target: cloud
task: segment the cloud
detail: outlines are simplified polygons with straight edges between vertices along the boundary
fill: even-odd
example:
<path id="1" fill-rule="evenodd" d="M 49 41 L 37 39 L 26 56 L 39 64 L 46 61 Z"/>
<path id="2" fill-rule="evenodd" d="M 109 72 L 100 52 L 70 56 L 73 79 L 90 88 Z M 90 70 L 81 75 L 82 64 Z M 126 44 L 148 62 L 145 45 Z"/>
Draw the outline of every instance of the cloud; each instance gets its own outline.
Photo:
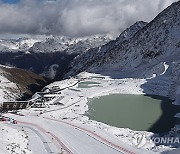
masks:
<path id="1" fill-rule="evenodd" d="M 102 34 L 109 33 L 117 35 L 123 30 L 135 22 L 139 20 L 149 21 L 153 19 L 156 15 L 166 7 L 176 0 L 136 0 L 71 0 L 73 1 L 67 0 L 22 0 L 14 5 L 0 2 L 0 33 L 21 34 L 44 34 L 63 35 L 77 37 L 98 34 Z"/>

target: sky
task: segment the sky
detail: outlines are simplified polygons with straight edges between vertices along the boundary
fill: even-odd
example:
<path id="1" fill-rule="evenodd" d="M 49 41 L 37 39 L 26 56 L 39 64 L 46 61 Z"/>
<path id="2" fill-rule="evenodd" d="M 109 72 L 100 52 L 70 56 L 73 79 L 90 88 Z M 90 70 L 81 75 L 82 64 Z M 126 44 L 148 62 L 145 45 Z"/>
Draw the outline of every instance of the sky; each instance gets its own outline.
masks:
<path id="1" fill-rule="evenodd" d="M 22 34 L 35 35 L 63 35 L 71 37 L 80 37 L 98 34 L 111 34 L 117 36 L 125 29 L 137 21 L 144 21 L 148 22 L 152 20 L 156 15 L 169 5 L 178 0 L 0 0 L 0 35 L 6 35 L 11 34 L 18 35 Z"/>
<path id="2" fill-rule="evenodd" d="M 15 4 L 21 1 L 19 0 L 2 0 L 2 2 L 11 4 Z"/>

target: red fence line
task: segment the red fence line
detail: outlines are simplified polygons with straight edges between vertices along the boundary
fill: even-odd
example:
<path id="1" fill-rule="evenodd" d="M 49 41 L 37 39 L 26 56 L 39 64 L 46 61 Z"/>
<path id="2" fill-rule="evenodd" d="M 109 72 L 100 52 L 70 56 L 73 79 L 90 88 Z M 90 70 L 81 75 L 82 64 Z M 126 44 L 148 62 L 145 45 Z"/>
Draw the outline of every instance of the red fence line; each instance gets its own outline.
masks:
<path id="1" fill-rule="evenodd" d="M 91 134 L 92 135 L 93 135 L 98 138 L 105 142 L 106 143 L 112 146 L 113 147 L 114 147 L 120 150 L 121 151 L 122 151 L 128 154 L 135 154 L 135 153 L 128 150 L 118 145 L 111 142 L 106 139 L 95 133 L 94 132 L 82 127 L 78 126 L 75 125 L 70 123 L 55 119 L 47 118 L 49 117 L 43 117 L 46 119 L 55 121 L 63 123 L 71 126 L 74 127 L 78 128 L 87 132 Z"/>
<path id="2" fill-rule="evenodd" d="M 57 136 L 50 132 L 39 126 L 39 125 L 27 122 L 24 122 L 18 121 L 18 123 L 29 125 L 36 127 L 36 128 L 45 133 L 47 133 L 51 135 L 61 146 L 67 153 L 72 154 L 74 153 L 60 140 Z"/>

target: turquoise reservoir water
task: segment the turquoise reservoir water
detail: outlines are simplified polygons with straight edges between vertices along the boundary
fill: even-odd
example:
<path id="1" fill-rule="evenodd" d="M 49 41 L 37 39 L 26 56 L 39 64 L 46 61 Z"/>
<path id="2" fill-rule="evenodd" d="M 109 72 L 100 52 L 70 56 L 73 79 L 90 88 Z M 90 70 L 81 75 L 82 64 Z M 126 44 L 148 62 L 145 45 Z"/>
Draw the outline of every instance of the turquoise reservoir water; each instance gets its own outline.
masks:
<path id="1" fill-rule="evenodd" d="M 83 81 L 85 82 L 81 82 L 78 84 L 78 88 L 89 88 L 101 86 L 100 85 L 98 82 L 87 81 Z"/>
<path id="2" fill-rule="evenodd" d="M 129 128 L 134 130 L 149 131 L 159 133 L 166 132 L 172 128 L 178 120 L 173 116 L 180 111 L 178 106 L 172 105 L 172 100 L 169 99 L 165 97 L 150 95 L 141 95 L 119 94 L 112 94 L 114 95 L 102 96 L 103 97 L 93 99 L 89 104 L 89 110 L 87 114 L 89 118 L 98 121 L 114 126 L 121 128 Z"/>

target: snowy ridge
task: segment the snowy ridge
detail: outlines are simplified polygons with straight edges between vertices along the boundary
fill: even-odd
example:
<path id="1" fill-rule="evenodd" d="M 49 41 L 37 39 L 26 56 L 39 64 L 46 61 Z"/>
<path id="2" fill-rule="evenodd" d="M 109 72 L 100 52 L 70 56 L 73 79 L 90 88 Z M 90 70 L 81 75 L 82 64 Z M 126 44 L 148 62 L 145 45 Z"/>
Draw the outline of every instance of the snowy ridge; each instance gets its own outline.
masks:
<path id="1" fill-rule="evenodd" d="M 138 31 L 144 27 L 147 23 L 142 21 L 138 21 L 140 22 L 137 22 L 133 25 L 128 28 L 121 33 L 119 37 L 115 40 L 113 40 L 106 44 L 100 47 L 91 49 L 84 53 L 79 56 L 76 57 L 71 64 L 70 67 L 71 68 L 69 72 L 66 76 L 71 75 L 69 76 L 75 75 L 81 72 L 82 71 L 87 70 L 85 69 L 89 67 L 94 63 L 99 63 L 99 61 L 103 58 L 106 53 L 107 55 L 110 51 L 114 50 L 115 47 L 122 43 L 127 41 Z"/>
<path id="2" fill-rule="evenodd" d="M 10 39 L 0 39 L 0 51 L 3 52 L 16 52 L 21 51 L 28 52 L 29 50 L 38 53 L 44 52 L 46 53 L 50 53 L 59 51 L 63 51 L 69 47 L 71 48 L 67 50 L 71 53 L 72 53 L 71 49 L 73 48 L 73 45 L 79 46 L 80 49 L 82 45 L 88 49 L 94 47 L 105 44 L 106 43 L 111 40 L 112 40 L 112 36 L 108 35 L 93 35 L 93 36 L 78 38 L 71 38 L 64 36 L 50 36 L 38 37 L 38 36 L 33 38 L 29 37 L 28 38 Z"/>
<path id="3" fill-rule="evenodd" d="M 47 39 L 45 42 L 37 43 L 29 50 L 29 53 L 37 52 L 40 53 L 44 51 L 48 53 L 52 53 L 61 49 L 68 54 L 76 53 L 78 55 L 74 60 L 70 66 L 70 70 L 65 77 L 74 76 L 76 75 L 76 78 L 72 78 L 61 81 L 55 82 L 45 87 L 39 94 L 34 95 L 32 100 L 38 99 L 38 102 L 43 102 L 45 107 L 38 110 L 33 108 L 20 111 L 28 122 L 35 121 L 39 124 L 50 127 L 59 135 L 66 134 L 64 140 L 69 134 L 78 131 L 72 127 L 68 133 L 69 127 L 65 127 L 62 132 L 63 133 L 58 134 L 62 126 L 56 125 L 52 127 L 47 119 L 52 119 L 57 122 L 59 118 L 65 123 L 71 123 L 82 126 L 91 130 L 96 133 L 103 134 L 109 138 L 110 135 L 116 136 L 117 143 L 123 141 L 122 146 L 128 144 L 144 153 L 171 153 L 176 147 L 161 145 L 159 146 L 153 142 L 150 142 L 148 138 L 145 138 L 145 143 L 142 147 L 138 148 L 134 141 L 138 142 L 138 136 L 153 136 L 153 133 L 144 131 L 136 131 L 125 128 L 116 128 L 90 119 L 83 114 L 88 110 L 88 101 L 93 98 L 116 93 L 129 94 L 152 94 L 166 96 L 171 98 L 174 100 L 174 104 L 180 105 L 180 57 L 179 53 L 180 47 L 180 1 L 173 4 L 157 16 L 154 20 L 149 23 L 141 22 L 136 23 L 122 33 L 117 39 L 99 47 L 93 44 L 94 48 L 84 45 L 80 39 L 75 44 L 61 43 L 54 38 Z M 180 125 L 176 125 L 167 135 L 179 137 Z M 89 88 L 82 88 L 78 82 L 85 81 L 94 83 Z M 72 135 L 69 142 L 75 139 L 73 142 L 77 143 L 79 137 L 75 136 L 72 140 Z M 22 118 L 23 120 L 23 117 L 13 115 L 13 117 Z M 89 42 L 97 42 L 95 38 Z M 173 152 L 178 153 L 179 149 Z M 58 128 L 58 132 L 53 128 Z M 176 117 L 180 116 L 179 112 Z M 147 152 L 144 149 L 150 150 Z M 82 50 L 84 52 L 80 54 Z"/>
<path id="4" fill-rule="evenodd" d="M 33 71 L 34 73 L 43 75 L 51 79 L 56 78 L 61 79 L 65 72 L 66 74 L 69 63 L 78 55 L 82 53 L 87 51 L 88 49 L 96 47 L 104 44 L 110 41 L 113 38 L 109 35 L 97 35 L 81 38 L 70 38 L 62 36 L 49 36 L 29 38 L 21 38 L 17 40 L 0 40 L 0 63 L 4 65 L 12 66 L 27 70 Z"/>
<path id="5" fill-rule="evenodd" d="M 180 1 L 175 3 L 174 3 L 162 12 L 153 20 L 148 24 L 141 22 L 135 24 L 123 32 L 116 40 L 109 43 L 101 47 L 95 49 L 91 49 L 86 53 L 81 55 L 75 59 L 71 65 L 71 69 L 67 76 L 75 75 L 83 71 L 94 72 L 100 73 L 104 75 L 109 75 L 116 78 L 148 78 L 148 83 L 144 85 L 144 91 L 154 93 L 147 87 L 151 87 L 152 83 L 156 83 L 158 85 L 165 80 L 170 82 L 166 91 L 161 93 L 174 99 L 179 95 L 178 87 L 179 83 L 179 79 L 178 72 L 180 57 L 179 53 L 180 47 L 180 25 Z M 161 87 L 153 87 L 158 89 Z M 163 86 L 161 91 L 164 91 Z M 132 31 L 134 33 L 129 33 Z M 153 91 L 156 93 L 156 90 Z M 176 100 L 176 104 L 178 103 Z"/>
<path id="6" fill-rule="evenodd" d="M 117 39 L 117 42 L 119 42 L 115 44 L 118 44 L 123 42 L 123 41 L 127 40 L 127 41 L 132 38 L 135 33 L 136 35 L 136 31 L 137 32 L 148 24 L 148 23 L 143 21 L 139 21 L 137 22 L 122 32 Z"/>
<path id="7" fill-rule="evenodd" d="M 112 39 L 112 36 L 108 35 L 93 35 L 95 36 L 91 36 L 82 38 L 70 38 L 63 36 L 51 36 L 46 38 L 45 41 L 38 42 L 33 45 L 32 48 L 28 49 L 32 52 L 39 53 L 47 53 L 60 52 L 64 52 L 70 54 L 76 54 L 81 53 L 87 50 L 88 49 L 102 45 L 108 42 Z"/>
<path id="8" fill-rule="evenodd" d="M 3 52 L 11 52 L 24 51 L 28 49 L 34 45 L 34 43 L 41 41 L 37 39 L 25 38 L 21 38 L 17 40 L 13 39 L 10 40 L 6 39 L 1 39 L 0 42 L 0 51 Z"/>

